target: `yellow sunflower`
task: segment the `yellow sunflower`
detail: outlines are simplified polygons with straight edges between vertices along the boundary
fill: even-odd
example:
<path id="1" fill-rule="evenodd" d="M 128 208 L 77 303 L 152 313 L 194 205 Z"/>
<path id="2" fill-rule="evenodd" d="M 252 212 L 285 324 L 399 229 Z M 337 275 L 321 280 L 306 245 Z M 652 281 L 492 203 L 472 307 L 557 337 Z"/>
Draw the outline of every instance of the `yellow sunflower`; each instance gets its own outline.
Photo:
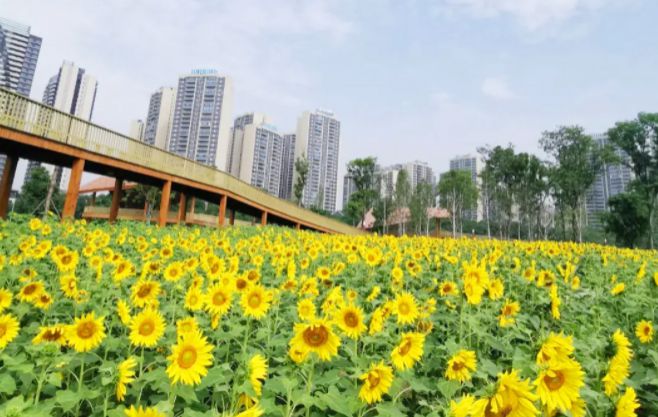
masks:
<path id="1" fill-rule="evenodd" d="M 393 350 L 391 354 L 391 359 L 396 369 L 401 370 L 409 369 L 422 357 L 424 348 L 425 335 L 417 332 L 408 332 L 403 334 L 398 345 Z"/>
<path id="2" fill-rule="evenodd" d="M 206 309 L 209 313 L 220 317 L 227 313 L 231 307 L 232 301 L 232 292 L 220 284 L 214 284 L 208 288 L 205 297 L 205 305 Z"/>
<path id="3" fill-rule="evenodd" d="M 637 323 L 635 333 L 641 343 L 650 343 L 653 339 L 654 331 L 653 326 L 651 321 L 643 320 Z"/>
<path id="4" fill-rule="evenodd" d="M 178 337 L 182 337 L 191 333 L 199 331 L 199 325 L 197 321 L 194 317 L 188 317 L 183 319 L 179 319 L 176 324 L 177 333 Z"/>
<path id="5" fill-rule="evenodd" d="M 397 316 L 397 320 L 398 324 L 406 324 L 413 323 L 418 317 L 419 313 L 417 304 L 415 299 L 413 295 L 407 292 L 403 292 L 397 295 L 395 300 L 395 304 Z"/>
<path id="6" fill-rule="evenodd" d="M 476 354 L 474 351 L 464 350 L 460 350 L 448 360 L 448 365 L 444 376 L 449 380 L 455 380 L 461 382 L 470 381 L 472 372 L 476 371 L 477 365 Z"/>
<path id="7" fill-rule="evenodd" d="M 137 362 L 135 358 L 131 357 L 121 362 L 117 367 L 117 374 L 116 397 L 118 401 L 123 401 L 125 397 L 127 390 L 127 385 L 132 383 L 135 379 L 135 369 Z"/>
<path id="8" fill-rule="evenodd" d="M 68 326 L 66 334 L 68 343 L 72 348 L 78 352 L 87 352 L 92 350 L 99 346 L 106 336 L 104 325 L 104 318 L 100 317 L 96 318 L 94 311 L 81 317 L 76 318 L 73 324 Z"/>
<path id="9" fill-rule="evenodd" d="M 44 284 L 40 281 L 34 281 L 29 283 L 28 283 L 21 288 L 19 292 L 18 297 L 21 301 L 28 302 L 33 302 L 44 290 Z"/>
<path id="10" fill-rule="evenodd" d="M 235 415 L 234 417 L 259 417 L 261 416 L 265 413 L 259 405 L 255 405 Z"/>
<path id="11" fill-rule="evenodd" d="M 38 308 L 43 309 L 41 310 L 46 310 L 52 305 L 53 301 L 53 300 L 52 296 L 45 291 L 43 291 L 33 302 L 34 305 Z"/>
<path id="12" fill-rule="evenodd" d="M 133 404 L 130 408 L 124 410 L 126 417 L 166 417 L 166 414 L 162 413 L 157 409 L 153 407 L 144 407 L 140 406 L 136 408 Z"/>
<path id="13" fill-rule="evenodd" d="M 176 282 L 182 278 L 185 272 L 185 268 L 182 262 L 172 262 L 165 268 L 164 272 L 164 276 L 165 280 L 172 282 Z"/>
<path id="14" fill-rule="evenodd" d="M 133 317 L 129 327 L 130 327 L 130 331 L 129 338 L 131 343 L 136 346 L 145 347 L 154 347 L 165 332 L 165 322 L 160 312 L 154 309 L 145 309 Z"/>
<path id="15" fill-rule="evenodd" d="M 573 338 L 572 336 L 566 336 L 562 333 L 558 334 L 551 332 L 549 336 L 542 345 L 536 359 L 536 363 L 539 365 L 544 365 L 553 360 L 557 360 L 569 358 L 574 353 Z"/>
<path id="16" fill-rule="evenodd" d="M 128 326 L 132 320 L 131 312 L 130 308 L 127 303 L 123 300 L 118 300 L 117 305 L 117 312 L 122 324 Z"/>
<path id="17" fill-rule="evenodd" d="M 307 323 L 297 323 L 294 327 L 294 335 L 290 342 L 291 349 L 302 353 L 305 358 L 307 353 L 315 353 L 323 361 L 327 361 L 338 354 L 338 349 L 341 343 L 340 339 L 333 331 L 329 322 L 323 319 L 317 319 Z"/>
<path id="18" fill-rule="evenodd" d="M 10 314 L 0 315 L 0 349 L 4 349 L 11 341 L 15 339 L 19 332 L 20 326 L 18 321 L 15 317 Z"/>
<path id="19" fill-rule="evenodd" d="M 469 394 L 465 394 L 458 400 L 460 401 L 451 400 L 450 405 L 450 413 L 451 417 L 467 417 L 471 415 L 471 410 L 475 402 L 475 397 Z"/>
<path id="20" fill-rule="evenodd" d="M 59 279 L 60 285 L 61 290 L 67 298 L 74 299 L 78 296 L 79 291 L 78 290 L 78 281 L 76 275 L 71 273 L 61 275 Z"/>
<path id="21" fill-rule="evenodd" d="M 212 353 L 213 347 L 200 332 L 193 332 L 180 338 L 178 342 L 172 347 L 172 354 L 168 356 L 169 364 L 166 371 L 168 376 L 173 384 L 180 382 L 186 385 L 197 385 L 201 382 L 201 378 L 206 375 L 213 359 Z"/>
<path id="22" fill-rule="evenodd" d="M 262 387 L 263 381 L 267 378 L 268 368 L 268 364 L 266 359 L 260 354 L 256 354 L 250 359 L 249 364 L 249 379 L 253 389 L 257 396 L 260 396 L 262 392 Z"/>
<path id="23" fill-rule="evenodd" d="M 613 341 L 616 346 L 616 353 L 610 361 L 608 366 L 608 370 L 606 374 L 603 378 L 604 387 L 606 395 L 611 396 L 617 393 L 620 386 L 630 374 L 630 366 L 633 353 L 630 347 L 630 341 L 626 337 L 621 330 L 616 330 L 613 336 Z"/>
<path id="24" fill-rule="evenodd" d="M 258 284 L 253 285 L 247 290 L 242 293 L 240 301 L 241 306 L 245 315 L 259 320 L 266 315 L 273 297 L 272 291 L 267 290 L 262 286 Z"/>
<path id="25" fill-rule="evenodd" d="M 496 390 L 492 396 L 480 399 L 474 402 L 470 409 L 470 413 L 471 417 L 486 417 L 495 416 L 518 417 L 533 417 L 539 415 L 539 410 L 535 407 L 534 403 L 537 399 L 536 395 L 532 393 L 531 387 L 529 381 L 520 379 L 516 370 L 499 374 Z"/>
<path id="26" fill-rule="evenodd" d="M 341 308 L 341 309 L 337 311 L 334 317 L 334 321 L 343 332 L 349 337 L 356 340 L 367 328 L 364 322 L 363 316 L 364 316 L 362 309 L 354 305 L 350 304 Z"/>
<path id="27" fill-rule="evenodd" d="M 458 287 L 456 283 L 452 281 L 444 281 L 439 284 L 439 294 L 441 297 L 454 296 L 458 295 L 459 291 Z"/>
<path id="28" fill-rule="evenodd" d="M 497 278 L 489 280 L 488 288 L 488 292 L 490 300 L 496 300 L 502 297 L 504 293 L 504 286 L 503 281 Z"/>
<path id="29" fill-rule="evenodd" d="M 552 415 L 557 409 L 562 413 L 570 412 L 573 413 L 573 405 L 580 397 L 580 390 L 584 385 L 584 373 L 579 363 L 572 359 L 559 359 L 552 361 L 545 367 L 540 372 L 534 383 L 537 388 L 537 393 L 541 402 L 547 409 L 549 415 Z"/>
<path id="30" fill-rule="evenodd" d="M 191 311 L 197 311 L 201 310 L 204 306 L 204 298 L 201 292 L 198 287 L 190 287 L 187 292 L 185 296 L 185 302 L 184 304 L 185 308 Z"/>
<path id="31" fill-rule="evenodd" d="M 297 314 L 300 320 L 307 321 L 316 319 L 316 308 L 313 300 L 309 298 L 301 299 L 297 304 Z"/>
<path id="32" fill-rule="evenodd" d="M 371 404 L 382 400 L 383 395 L 388 393 L 393 381 L 393 371 L 391 367 L 386 365 L 382 362 L 372 364 L 367 372 L 362 375 L 358 378 L 364 382 L 359 392 L 359 398 L 368 404 Z"/>
<path id="33" fill-rule="evenodd" d="M 142 308 L 148 305 L 152 305 L 160 293 L 160 283 L 151 279 L 143 278 L 137 281 L 131 288 L 131 300 L 134 306 L 138 308 Z"/>
<path id="34" fill-rule="evenodd" d="M 641 406 L 640 405 L 637 399 L 635 391 L 632 387 L 628 387 L 623 394 L 619 399 L 616 405 L 616 410 L 615 417 L 637 417 L 635 410 Z"/>
<path id="35" fill-rule="evenodd" d="M 516 315 L 520 312 L 521 307 L 519 302 L 507 300 L 501 309 L 501 312 L 499 318 L 499 327 L 507 327 L 515 324 L 515 319 Z"/>
<path id="36" fill-rule="evenodd" d="M 56 343 L 61 346 L 66 345 L 66 330 L 65 326 L 61 325 L 54 325 L 50 326 L 44 326 L 40 327 L 39 333 L 33 338 L 32 343 L 36 345 L 37 344 L 45 343 L 49 342 Z"/>
<path id="37" fill-rule="evenodd" d="M 2 288 L 0 288 L 0 313 L 1 313 L 10 306 L 11 306 L 13 296 L 11 292 L 9 290 Z"/>

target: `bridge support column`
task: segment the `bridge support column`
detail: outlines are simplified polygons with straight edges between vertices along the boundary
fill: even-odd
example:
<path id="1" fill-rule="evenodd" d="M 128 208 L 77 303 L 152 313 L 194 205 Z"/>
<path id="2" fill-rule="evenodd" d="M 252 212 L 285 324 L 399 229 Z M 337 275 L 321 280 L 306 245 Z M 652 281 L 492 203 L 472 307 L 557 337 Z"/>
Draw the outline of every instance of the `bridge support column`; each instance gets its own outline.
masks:
<path id="1" fill-rule="evenodd" d="M 178 224 L 185 224 L 186 220 L 187 210 L 187 197 L 185 193 L 180 191 L 179 196 L 179 205 L 178 214 L 177 218 Z"/>
<path id="2" fill-rule="evenodd" d="M 231 210 L 230 209 L 229 220 L 229 225 L 233 226 L 235 223 L 235 209 Z"/>
<path id="3" fill-rule="evenodd" d="M 228 197 L 227 195 L 221 195 L 219 207 L 218 222 L 218 226 L 222 228 L 225 224 L 226 210 L 227 205 Z"/>
<path id="4" fill-rule="evenodd" d="M 18 156 L 9 153 L 6 157 L 4 169 L 2 173 L 0 173 L 2 176 L 0 179 L 0 218 L 4 219 L 7 217 L 12 184 L 14 179 L 16 169 L 18 161 Z"/>
<path id="5" fill-rule="evenodd" d="M 70 175 L 62 216 L 63 219 L 72 219 L 74 218 L 78 200 L 81 178 L 84 171 L 85 160 L 80 158 L 73 161 Z"/>
<path id="6" fill-rule="evenodd" d="M 117 177 L 115 180 L 114 189 L 112 195 L 112 200 L 109 215 L 109 219 L 110 223 L 114 223 L 117 219 L 120 205 L 120 201 L 122 197 L 123 183 L 123 179 Z"/>
<path id="7" fill-rule="evenodd" d="M 296 230 L 301 230 L 301 223 L 296 223 L 295 226 Z"/>
<path id="8" fill-rule="evenodd" d="M 266 226 L 267 224 L 267 219 L 268 215 L 267 211 L 263 210 L 261 214 L 261 224 L 262 226 Z"/>
<path id="9" fill-rule="evenodd" d="M 162 227 L 166 226 L 168 215 L 172 182 L 171 180 L 167 180 L 163 185 L 161 195 L 160 208 L 159 213 L 158 226 Z"/>

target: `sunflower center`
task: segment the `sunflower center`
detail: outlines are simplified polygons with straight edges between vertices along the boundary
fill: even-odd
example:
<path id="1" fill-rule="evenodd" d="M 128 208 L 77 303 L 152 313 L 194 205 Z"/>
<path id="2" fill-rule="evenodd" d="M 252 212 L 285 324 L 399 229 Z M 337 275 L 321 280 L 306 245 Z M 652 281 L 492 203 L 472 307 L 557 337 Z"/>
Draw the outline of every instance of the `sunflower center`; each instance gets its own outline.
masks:
<path id="1" fill-rule="evenodd" d="M 1 323 L 0 326 L 0 338 L 2 338 L 7 332 L 7 325 L 3 323 Z"/>
<path id="2" fill-rule="evenodd" d="M 370 386 L 370 388 L 376 388 L 379 384 L 381 380 L 381 379 L 378 372 L 370 372 L 368 375 L 368 382 Z"/>
<path id="3" fill-rule="evenodd" d="M 123 273 L 126 268 L 126 265 L 122 263 L 117 267 L 117 273 L 121 274 L 122 273 Z"/>
<path id="4" fill-rule="evenodd" d="M 350 311 L 344 315 L 344 320 L 348 327 L 357 327 L 359 323 L 359 320 L 357 316 L 354 312 Z"/>
<path id="5" fill-rule="evenodd" d="M 260 294 L 254 293 L 255 294 L 251 294 L 249 298 L 248 303 L 251 308 L 258 308 L 261 304 L 261 298 Z"/>
<path id="6" fill-rule="evenodd" d="M 410 310 L 410 305 L 409 307 L 408 303 L 400 303 L 398 306 L 398 310 L 402 315 L 406 315 L 409 314 Z"/>
<path id="7" fill-rule="evenodd" d="M 407 354 L 410 350 L 412 346 L 411 342 L 409 340 L 405 340 L 399 348 L 399 354 L 403 356 Z"/>
<path id="8" fill-rule="evenodd" d="M 43 334 L 43 339 L 47 341 L 55 341 L 59 340 L 61 336 L 61 332 L 58 330 L 48 330 Z"/>
<path id="9" fill-rule="evenodd" d="M 218 292 L 213 295 L 213 304 L 217 305 L 218 306 L 222 305 L 226 302 L 226 298 L 222 292 Z"/>
<path id="10" fill-rule="evenodd" d="M 151 290 L 151 286 L 149 285 L 143 285 L 139 290 L 137 295 L 141 298 L 145 298 L 146 297 L 150 294 Z"/>
<path id="11" fill-rule="evenodd" d="M 456 371 L 461 371 L 464 367 L 465 369 L 465 365 L 464 363 L 460 361 L 455 361 L 457 362 L 453 362 L 452 367 L 453 370 Z"/>
<path id="12" fill-rule="evenodd" d="M 323 326 L 316 327 L 310 327 L 304 331 L 303 336 L 305 343 L 313 347 L 318 347 L 323 345 L 327 342 L 329 335 L 328 330 Z"/>
<path id="13" fill-rule="evenodd" d="M 155 329 L 155 326 L 152 320 L 144 320 L 140 325 L 138 330 L 140 335 L 143 336 L 148 336 L 152 334 Z"/>
<path id="14" fill-rule="evenodd" d="M 649 336 L 651 332 L 651 328 L 647 326 L 645 328 L 644 326 L 643 332 L 645 336 Z"/>
<path id="15" fill-rule="evenodd" d="M 554 376 L 547 375 L 543 377 L 544 382 L 551 391 L 555 391 L 561 388 L 565 381 L 565 377 L 563 373 L 559 371 L 557 371 Z"/>
<path id="16" fill-rule="evenodd" d="M 62 265 L 63 264 L 68 264 L 72 261 L 72 257 L 70 255 L 66 255 L 61 258 Z"/>
<path id="17" fill-rule="evenodd" d="M 24 289 L 24 293 L 25 295 L 29 295 L 33 294 L 36 290 L 36 285 L 32 284 L 28 284 Z"/>
<path id="18" fill-rule="evenodd" d="M 508 405 L 498 412 L 493 412 L 491 408 L 491 404 L 488 404 L 486 409 L 485 412 L 485 417 L 505 417 L 509 415 L 514 411 L 512 406 Z"/>
<path id="19" fill-rule="evenodd" d="M 188 369 L 194 365 L 196 361 L 197 357 L 197 352 L 195 348 L 187 346 L 183 349 L 178 356 L 177 362 L 180 367 L 184 369 Z"/>
<path id="20" fill-rule="evenodd" d="M 511 306 L 505 306 L 503 310 L 503 315 L 507 316 L 512 315 L 512 310 Z"/>
<path id="21" fill-rule="evenodd" d="M 236 288 L 239 290 L 241 290 L 245 288 L 247 284 L 247 282 L 243 279 L 238 279 L 236 283 Z"/>
<path id="22" fill-rule="evenodd" d="M 82 339 L 88 339 L 92 337 L 95 333 L 96 331 L 96 325 L 92 322 L 84 322 L 77 326 L 77 328 L 76 332 L 78 337 Z"/>

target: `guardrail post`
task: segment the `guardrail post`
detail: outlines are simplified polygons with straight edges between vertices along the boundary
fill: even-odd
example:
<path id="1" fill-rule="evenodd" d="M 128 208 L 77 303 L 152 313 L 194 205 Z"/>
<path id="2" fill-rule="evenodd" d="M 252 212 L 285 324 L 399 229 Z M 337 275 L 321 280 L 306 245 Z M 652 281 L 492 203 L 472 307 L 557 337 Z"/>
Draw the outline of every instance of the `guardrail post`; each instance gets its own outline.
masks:
<path id="1" fill-rule="evenodd" d="M 15 174 L 18 161 L 18 157 L 13 154 L 7 154 L 4 167 L 0 181 L 0 218 L 6 219 L 8 212 L 10 193 L 11 195 L 11 189 Z"/>
<path id="2" fill-rule="evenodd" d="M 74 218 L 78 200 L 81 178 L 84 171 L 85 160 L 80 158 L 74 160 L 71 170 L 62 216 L 63 219 L 70 219 Z"/>
<path id="3" fill-rule="evenodd" d="M 168 215 L 172 182 L 171 180 L 167 180 L 163 185 L 162 189 L 159 214 L 158 225 L 162 227 L 166 226 Z"/>
<path id="4" fill-rule="evenodd" d="M 267 211 L 263 210 L 261 214 L 261 224 L 262 226 L 266 226 L 267 224 L 267 219 L 268 215 Z"/>
<path id="5" fill-rule="evenodd" d="M 114 223 L 118 216 L 120 201 L 122 197 L 123 183 L 123 179 L 117 177 L 115 180 L 114 189 L 112 195 L 112 200 L 109 215 L 109 222 Z"/>
<path id="6" fill-rule="evenodd" d="M 179 192 L 179 205 L 178 216 L 177 218 L 178 224 L 184 223 L 186 222 L 187 208 L 187 198 L 185 193 L 183 192 Z"/>
<path id="7" fill-rule="evenodd" d="M 224 194 L 225 195 L 221 195 L 219 207 L 218 224 L 219 227 L 223 227 L 225 224 L 226 211 L 228 196 Z"/>

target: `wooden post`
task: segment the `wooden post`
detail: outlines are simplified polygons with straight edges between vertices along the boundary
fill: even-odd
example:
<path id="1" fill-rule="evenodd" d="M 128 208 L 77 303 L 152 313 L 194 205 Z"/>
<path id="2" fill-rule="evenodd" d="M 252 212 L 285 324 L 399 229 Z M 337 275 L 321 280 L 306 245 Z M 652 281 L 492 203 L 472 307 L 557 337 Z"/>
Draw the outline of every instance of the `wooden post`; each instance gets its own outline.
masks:
<path id="1" fill-rule="evenodd" d="M 91 198 L 90 206 L 91 204 L 91 206 L 95 206 L 97 194 L 96 192 L 93 192 Z"/>
<path id="2" fill-rule="evenodd" d="M 159 214 L 158 225 L 162 227 L 166 226 L 167 222 L 169 208 L 171 188 L 172 186 L 172 180 L 167 180 L 163 185 L 162 189 Z"/>
<path id="3" fill-rule="evenodd" d="M 267 211 L 263 210 L 261 214 L 261 224 L 262 226 L 266 226 L 267 224 L 267 219 L 268 215 Z"/>
<path id="4" fill-rule="evenodd" d="M 179 192 L 179 205 L 178 214 L 177 218 L 178 224 L 183 224 L 186 222 L 187 208 L 187 198 L 185 193 L 183 192 Z"/>
<path id="5" fill-rule="evenodd" d="M 118 215 L 123 186 L 123 178 L 116 178 L 115 180 L 114 189 L 112 195 L 111 208 L 110 206 L 109 219 L 110 223 L 114 223 L 116 220 Z"/>
<path id="6" fill-rule="evenodd" d="M 74 218 L 78 200 L 81 178 L 84 171 L 85 160 L 80 158 L 74 160 L 71 170 L 62 216 L 63 219 L 70 219 Z"/>
<path id="7" fill-rule="evenodd" d="M 229 225 L 233 226 L 235 223 L 235 209 L 231 210 L 230 209 L 229 220 Z"/>
<path id="8" fill-rule="evenodd" d="M 301 230 L 301 223 L 296 223 L 295 227 L 297 231 L 298 230 Z"/>
<path id="9" fill-rule="evenodd" d="M 221 195 L 220 200 L 219 209 L 218 222 L 218 226 L 222 228 L 225 224 L 226 211 L 228 196 L 226 195 Z"/>
<path id="10" fill-rule="evenodd" d="M 7 154 L 4 167 L 0 181 L 0 218 L 6 219 L 8 213 L 9 199 L 18 161 L 17 155 Z"/>

